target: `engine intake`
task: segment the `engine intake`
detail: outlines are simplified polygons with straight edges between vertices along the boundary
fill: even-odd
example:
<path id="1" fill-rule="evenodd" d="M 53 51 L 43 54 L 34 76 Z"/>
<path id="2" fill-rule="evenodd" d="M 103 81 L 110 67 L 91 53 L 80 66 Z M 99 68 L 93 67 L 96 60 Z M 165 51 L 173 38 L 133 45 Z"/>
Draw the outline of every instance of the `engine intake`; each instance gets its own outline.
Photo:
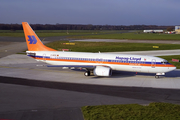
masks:
<path id="1" fill-rule="evenodd" d="M 96 66 L 96 67 L 93 72 L 95 76 L 111 76 L 112 75 L 112 71 L 111 68 L 102 66 Z"/>

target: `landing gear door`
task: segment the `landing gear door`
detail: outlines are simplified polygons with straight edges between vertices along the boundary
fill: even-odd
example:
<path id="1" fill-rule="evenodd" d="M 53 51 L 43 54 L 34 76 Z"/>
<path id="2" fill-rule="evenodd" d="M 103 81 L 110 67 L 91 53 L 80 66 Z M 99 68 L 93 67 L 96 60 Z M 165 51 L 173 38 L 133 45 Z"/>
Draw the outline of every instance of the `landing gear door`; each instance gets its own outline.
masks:
<path id="1" fill-rule="evenodd" d="M 151 63 L 151 67 L 154 68 L 156 67 L 156 60 L 154 59 L 152 59 Z"/>

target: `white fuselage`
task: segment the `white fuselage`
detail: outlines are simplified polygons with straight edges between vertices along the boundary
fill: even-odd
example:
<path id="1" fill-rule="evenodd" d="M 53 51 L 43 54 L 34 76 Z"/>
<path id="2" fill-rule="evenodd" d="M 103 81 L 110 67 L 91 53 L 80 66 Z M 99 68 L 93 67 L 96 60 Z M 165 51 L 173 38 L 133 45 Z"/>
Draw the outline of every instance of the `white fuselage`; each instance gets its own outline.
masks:
<path id="1" fill-rule="evenodd" d="M 53 51 L 52 51 L 27 51 L 28 56 L 30 56 L 40 61 L 45 62 L 52 65 L 83 65 L 104 66 L 110 67 L 113 70 L 125 71 L 136 72 L 155 73 L 163 73 L 171 71 L 175 69 L 176 69 L 176 67 L 172 65 L 165 60 L 161 58 L 150 56 L 133 55 L 119 54 L 96 53 L 76 52 Z"/>

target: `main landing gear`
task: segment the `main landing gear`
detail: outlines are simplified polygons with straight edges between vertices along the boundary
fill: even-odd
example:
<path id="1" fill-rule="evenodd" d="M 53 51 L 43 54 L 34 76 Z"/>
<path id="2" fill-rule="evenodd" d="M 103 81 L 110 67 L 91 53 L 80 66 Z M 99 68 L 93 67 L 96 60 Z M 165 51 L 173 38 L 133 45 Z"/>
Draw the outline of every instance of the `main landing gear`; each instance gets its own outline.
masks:
<path id="1" fill-rule="evenodd" d="M 86 76 L 90 76 L 90 71 L 87 71 L 83 74 Z"/>
<path id="2" fill-rule="evenodd" d="M 155 77 L 157 80 L 160 76 L 159 75 L 155 75 Z"/>

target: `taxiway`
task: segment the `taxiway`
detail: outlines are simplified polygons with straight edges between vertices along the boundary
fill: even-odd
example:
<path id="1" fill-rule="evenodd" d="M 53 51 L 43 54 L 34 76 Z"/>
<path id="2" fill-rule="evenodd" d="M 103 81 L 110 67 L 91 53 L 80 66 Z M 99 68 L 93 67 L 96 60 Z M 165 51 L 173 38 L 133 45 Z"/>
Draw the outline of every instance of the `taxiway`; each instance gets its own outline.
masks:
<path id="1" fill-rule="evenodd" d="M 166 74 L 166 76 L 159 79 L 155 79 L 153 74 L 148 74 L 140 73 L 136 74 L 132 72 L 113 71 L 113 76 L 109 77 L 100 77 L 92 76 L 86 77 L 83 75 L 84 71 L 78 70 L 71 70 L 67 69 L 55 68 L 46 67 L 45 63 L 35 61 L 35 60 L 25 55 L 17 54 L 13 53 L 20 52 L 27 49 L 26 48 L 25 42 L 18 42 L 14 43 L 4 44 L 5 45 L 0 47 L 0 108 L 0 119 L 16 119 L 20 120 L 31 119 L 37 119 L 52 120 L 50 119 L 84 120 L 80 109 L 82 106 L 93 105 L 125 104 L 139 104 L 146 105 L 152 102 L 167 102 L 171 103 L 180 104 L 180 70 L 176 70 Z M 173 50 L 169 51 L 146 51 L 145 53 L 149 55 L 169 55 L 174 54 Z M 129 54 L 144 54 L 144 52 L 137 51 L 126 53 Z"/>
<path id="2" fill-rule="evenodd" d="M 40 62 L 37 61 L 25 55 L 21 55 L 15 54 L 14 55 L 10 55 L 1 59 L 0 62 L 0 76 L 4 76 L 17 78 L 21 78 L 37 80 L 49 81 L 50 80 L 54 82 L 78 83 L 82 84 L 103 85 L 115 86 L 144 87 L 158 88 L 173 89 L 180 89 L 180 70 L 176 70 L 168 73 L 166 73 L 165 77 L 161 77 L 160 79 L 157 79 L 153 76 L 156 74 L 140 73 L 136 74 L 133 72 L 113 71 L 113 75 L 110 77 L 100 77 L 94 76 L 86 77 L 83 75 L 84 71 L 78 70 L 65 70 L 61 68 L 53 68 L 47 67 L 47 64 Z"/>

